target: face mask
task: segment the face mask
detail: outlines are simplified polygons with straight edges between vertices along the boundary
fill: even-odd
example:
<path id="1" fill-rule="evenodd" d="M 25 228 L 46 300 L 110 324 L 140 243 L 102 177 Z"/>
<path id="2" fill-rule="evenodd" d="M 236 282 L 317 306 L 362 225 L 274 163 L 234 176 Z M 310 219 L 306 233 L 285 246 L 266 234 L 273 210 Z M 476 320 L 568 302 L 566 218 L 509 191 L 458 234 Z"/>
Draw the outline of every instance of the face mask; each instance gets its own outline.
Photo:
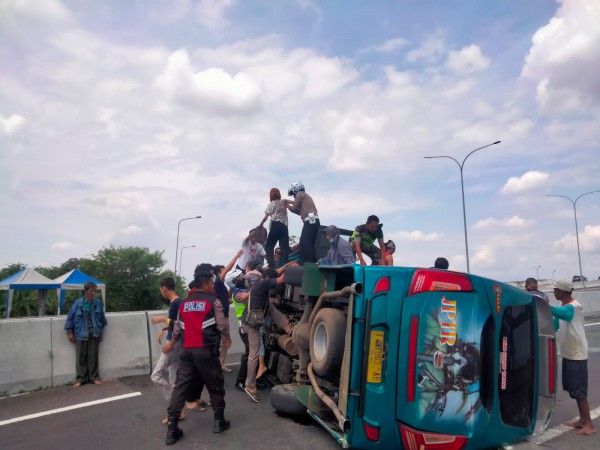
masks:
<path id="1" fill-rule="evenodd" d="M 333 244 L 335 240 L 336 239 L 330 239 L 327 241 L 331 244 Z"/>

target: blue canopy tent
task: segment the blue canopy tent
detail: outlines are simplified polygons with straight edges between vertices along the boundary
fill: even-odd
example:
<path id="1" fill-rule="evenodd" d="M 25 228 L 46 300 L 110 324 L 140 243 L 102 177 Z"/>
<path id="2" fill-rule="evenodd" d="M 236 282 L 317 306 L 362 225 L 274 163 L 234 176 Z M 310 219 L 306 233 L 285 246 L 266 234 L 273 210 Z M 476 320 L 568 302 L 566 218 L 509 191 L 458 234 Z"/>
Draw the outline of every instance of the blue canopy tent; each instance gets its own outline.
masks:
<path id="1" fill-rule="evenodd" d="M 105 294 L 106 294 L 105 284 L 82 272 L 77 269 L 75 269 L 53 280 L 53 283 L 57 283 L 57 295 L 59 299 L 58 306 L 57 315 L 61 314 L 64 298 L 67 290 L 79 290 L 83 291 L 83 287 L 86 282 L 90 281 L 96 284 L 101 293 L 102 298 L 102 302 L 106 308 Z"/>
<path id="2" fill-rule="evenodd" d="M 4 280 L 0 281 L 0 290 L 7 290 L 6 307 L 6 318 L 10 317 L 13 293 L 16 290 L 38 290 L 39 294 L 38 312 L 39 316 L 44 316 L 45 303 L 49 289 L 56 289 L 60 285 L 31 268 L 26 268 L 21 271 L 9 277 Z"/>

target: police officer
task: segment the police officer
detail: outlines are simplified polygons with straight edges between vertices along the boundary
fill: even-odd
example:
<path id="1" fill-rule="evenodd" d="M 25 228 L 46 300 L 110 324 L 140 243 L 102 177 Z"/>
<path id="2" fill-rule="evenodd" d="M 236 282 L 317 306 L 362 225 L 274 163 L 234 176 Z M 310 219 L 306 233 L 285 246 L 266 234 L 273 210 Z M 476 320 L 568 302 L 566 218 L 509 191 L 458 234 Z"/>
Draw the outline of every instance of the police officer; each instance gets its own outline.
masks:
<path id="1" fill-rule="evenodd" d="M 214 412 L 214 420 L 213 433 L 220 433 L 230 428 L 230 422 L 224 418 L 225 400 L 224 380 L 219 357 L 219 349 L 222 338 L 225 345 L 231 344 L 228 322 L 224 317 L 222 304 L 215 295 L 213 269 L 210 264 L 202 264 L 197 266 L 194 275 L 196 289 L 190 293 L 187 299 L 182 302 L 179 311 L 179 326 L 176 324 L 176 332 L 183 330 L 183 347 L 180 354 L 180 366 L 177 374 L 176 385 L 171 398 L 171 402 L 168 408 L 168 429 L 166 439 L 166 445 L 172 445 L 183 435 L 183 431 L 178 427 L 180 413 L 185 403 L 188 392 L 195 383 L 203 382 L 209 392 L 211 405 Z"/>

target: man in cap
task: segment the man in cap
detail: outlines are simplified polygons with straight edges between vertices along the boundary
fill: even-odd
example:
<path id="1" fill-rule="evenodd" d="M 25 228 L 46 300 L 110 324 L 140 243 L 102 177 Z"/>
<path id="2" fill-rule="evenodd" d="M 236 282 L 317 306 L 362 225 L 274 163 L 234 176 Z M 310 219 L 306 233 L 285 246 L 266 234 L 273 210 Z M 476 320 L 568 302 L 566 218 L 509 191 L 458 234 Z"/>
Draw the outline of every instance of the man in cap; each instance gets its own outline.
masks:
<path id="1" fill-rule="evenodd" d="M 222 339 L 227 346 L 231 341 L 228 323 L 223 314 L 223 308 L 215 293 L 213 267 L 209 264 L 201 264 L 196 267 L 194 275 L 195 288 L 180 305 L 178 322 L 174 331 L 174 336 L 184 328 L 183 339 L 183 347 L 180 353 L 180 367 L 177 374 L 176 383 L 168 410 L 168 429 L 166 439 L 166 445 L 173 445 L 184 434 L 178 426 L 180 414 L 190 389 L 199 382 L 204 384 L 209 392 L 211 405 L 214 412 L 213 433 L 220 433 L 230 428 L 230 422 L 224 418 L 225 400 L 224 379 L 219 357 L 219 350 Z"/>
<path id="2" fill-rule="evenodd" d="M 584 313 L 582 305 L 572 297 L 573 285 L 569 282 L 560 280 L 555 282 L 553 291 L 556 300 L 561 302 L 561 306 L 552 306 L 551 308 L 560 345 L 560 352 L 563 358 L 562 367 L 562 379 L 563 389 L 569 393 L 570 397 L 576 400 L 580 416 L 578 421 L 565 423 L 565 425 L 579 429 L 576 434 L 588 436 L 594 434 L 596 430 L 591 419 L 589 404 L 587 399 L 588 373 L 587 369 L 588 347 L 584 326 Z"/>

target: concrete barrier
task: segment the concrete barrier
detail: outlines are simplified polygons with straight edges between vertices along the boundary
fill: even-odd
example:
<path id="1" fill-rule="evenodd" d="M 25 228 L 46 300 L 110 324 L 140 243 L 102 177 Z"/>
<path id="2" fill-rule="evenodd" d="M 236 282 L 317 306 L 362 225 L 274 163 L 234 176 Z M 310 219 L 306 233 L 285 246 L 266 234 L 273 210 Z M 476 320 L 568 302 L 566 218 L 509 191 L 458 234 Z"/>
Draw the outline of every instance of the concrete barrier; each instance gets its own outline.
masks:
<path id="1" fill-rule="evenodd" d="M 0 321 L 0 341 L 2 345 L 2 351 L 0 351 L 0 395 L 12 394 L 34 390 L 39 388 L 52 387 L 52 366 L 51 362 L 52 354 L 51 322 L 43 318 L 28 318 L 26 319 L 8 319 Z"/>
<path id="2" fill-rule="evenodd" d="M 0 319 L 0 342 L 4 343 L 0 356 L 0 396 L 30 391 L 37 389 L 58 386 L 74 382 L 76 377 L 75 368 L 75 345 L 68 340 L 64 328 L 66 315 L 55 317 L 12 319 Z M 100 378 L 109 379 L 126 376 L 150 374 L 162 351 L 157 339 L 158 330 L 165 324 L 155 325 L 151 323 L 152 317 L 169 315 L 167 310 L 141 312 L 106 313 L 108 324 L 105 330 L 103 341 L 100 345 Z M 238 362 L 244 347 L 238 333 L 237 322 L 233 313 L 229 320 L 233 346 L 229 350 L 226 363 Z"/>
<path id="3" fill-rule="evenodd" d="M 153 317 L 161 316 L 166 317 L 168 316 L 168 310 L 160 310 L 158 311 L 147 311 L 147 324 L 149 329 L 151 364 L 153 370 L 161 353 L 161 346 L 158 342 L 157 336 L 160 328 L 167 326 L 163 323 L 154 325 L 150 322 Z M 244 345 L 239 336 L 237 320 L 233 312 L 233 307 L 230 311 L 229 323 L 232 340 L 232 345 L 227 354 L 226 363 L 239 362 L 240 353 L 245 351 Z M 166 331 L 163 337 L 163 343 L 165 342 L 166 336 Z"/>

